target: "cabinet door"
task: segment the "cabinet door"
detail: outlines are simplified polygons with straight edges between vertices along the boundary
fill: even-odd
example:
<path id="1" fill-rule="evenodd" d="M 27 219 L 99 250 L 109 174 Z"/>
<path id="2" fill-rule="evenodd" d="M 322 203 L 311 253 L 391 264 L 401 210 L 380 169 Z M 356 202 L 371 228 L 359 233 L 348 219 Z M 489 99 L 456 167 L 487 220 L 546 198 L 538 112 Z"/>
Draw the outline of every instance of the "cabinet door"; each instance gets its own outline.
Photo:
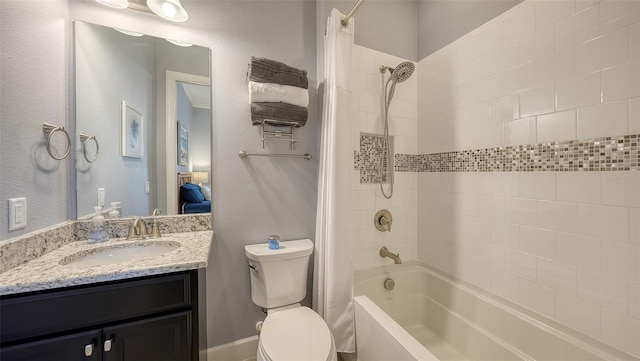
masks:
<path id="1" fill-rule="evenodd" d="M 100 350 L 96 348 L 101 342 L 101 332 L 97 330 L 37 341 L 0 349 L 0 360 L 5 361 L 100 361 Z"/>
<path id="2" fill-rule="evenodd" d="M 103 329 L 103 348 L 105 361 L 186 361 L 191 360 L 191 347 L 192 337 L 190 329 L 191 325 L 191 312 L 187 311 L 166 316 L 157 317 L 115 326 Z"/>

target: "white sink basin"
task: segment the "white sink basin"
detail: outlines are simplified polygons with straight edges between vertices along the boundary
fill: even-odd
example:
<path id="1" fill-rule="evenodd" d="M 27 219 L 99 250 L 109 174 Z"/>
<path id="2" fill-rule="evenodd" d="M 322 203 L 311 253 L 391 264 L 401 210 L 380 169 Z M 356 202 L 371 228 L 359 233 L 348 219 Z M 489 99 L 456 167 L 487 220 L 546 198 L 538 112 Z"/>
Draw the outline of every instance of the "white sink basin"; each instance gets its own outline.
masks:
<path id="1" fill-rule="evenodd" d="M 141 241 L 139 242 L 107 245 L 97 248 L 78 252 L 66 257 L 60 261 L 60 265 L 87 266 L 92 266 L 112 264 L 126 262 L 148 257 L 159 256 L 178 249 L 181 243 L 173 241 Z"/>

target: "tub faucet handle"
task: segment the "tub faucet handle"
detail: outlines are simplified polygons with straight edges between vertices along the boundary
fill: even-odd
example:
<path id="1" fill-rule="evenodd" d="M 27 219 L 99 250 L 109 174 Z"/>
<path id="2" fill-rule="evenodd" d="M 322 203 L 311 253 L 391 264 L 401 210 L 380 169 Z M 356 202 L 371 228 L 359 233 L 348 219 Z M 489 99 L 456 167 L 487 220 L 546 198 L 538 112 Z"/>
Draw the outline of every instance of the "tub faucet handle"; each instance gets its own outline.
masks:
<path id="1" fill-rule="evenodd" d="M 377 212 L 374 217 L 374 225 L 378 231 L 386 231 L 391 232 L 391 227 L 393 220 L 391 213 L 387 210 L 383 209 Z"/>

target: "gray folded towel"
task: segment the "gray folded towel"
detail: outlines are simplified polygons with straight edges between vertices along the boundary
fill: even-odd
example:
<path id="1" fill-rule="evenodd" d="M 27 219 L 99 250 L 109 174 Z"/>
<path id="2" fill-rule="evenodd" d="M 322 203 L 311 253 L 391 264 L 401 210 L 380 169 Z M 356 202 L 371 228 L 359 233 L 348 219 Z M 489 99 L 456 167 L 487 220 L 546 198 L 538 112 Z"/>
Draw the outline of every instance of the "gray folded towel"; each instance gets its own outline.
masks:
<path id="1" fill-rule="evenodd" d="M 287 65 L 281 62 L 264 58 L 252 57 L 248 72 L 249 81 L 268 83 L 274 83 L 284 85 L 289 85 L 307 89 L 308 85 L 307 71 L 298 69 Z"/>
<path id="2" fill-rule="evenodd" d="M 259 125 L 266 119 L 288 122 L 296 122 L 298 123 L 297 127 L 301 127 L 305 125 L 308 117 L 308 112 L 307 108 L 297 106 L 286 103 L 269 103 L 266 102 L 262 103 L 251 103 L 251 119 L 253 125 Z"/>

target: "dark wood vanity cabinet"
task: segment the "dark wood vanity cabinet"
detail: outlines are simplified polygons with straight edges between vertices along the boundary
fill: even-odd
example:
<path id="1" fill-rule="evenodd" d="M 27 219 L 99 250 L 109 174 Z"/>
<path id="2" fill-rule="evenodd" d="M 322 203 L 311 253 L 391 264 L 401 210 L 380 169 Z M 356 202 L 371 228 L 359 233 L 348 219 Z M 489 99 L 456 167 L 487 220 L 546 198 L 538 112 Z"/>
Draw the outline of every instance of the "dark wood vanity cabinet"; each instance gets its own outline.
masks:
<path id="1" fill-rule="evenodd" d="M 206 323 L 204 277 L 204 270 L 199 270 L 98 284 L 4 297 L 0 298 L 0 361 L 79 361 L 83 360 L 108 361 L 194 361 L 206 359 Z"/>

